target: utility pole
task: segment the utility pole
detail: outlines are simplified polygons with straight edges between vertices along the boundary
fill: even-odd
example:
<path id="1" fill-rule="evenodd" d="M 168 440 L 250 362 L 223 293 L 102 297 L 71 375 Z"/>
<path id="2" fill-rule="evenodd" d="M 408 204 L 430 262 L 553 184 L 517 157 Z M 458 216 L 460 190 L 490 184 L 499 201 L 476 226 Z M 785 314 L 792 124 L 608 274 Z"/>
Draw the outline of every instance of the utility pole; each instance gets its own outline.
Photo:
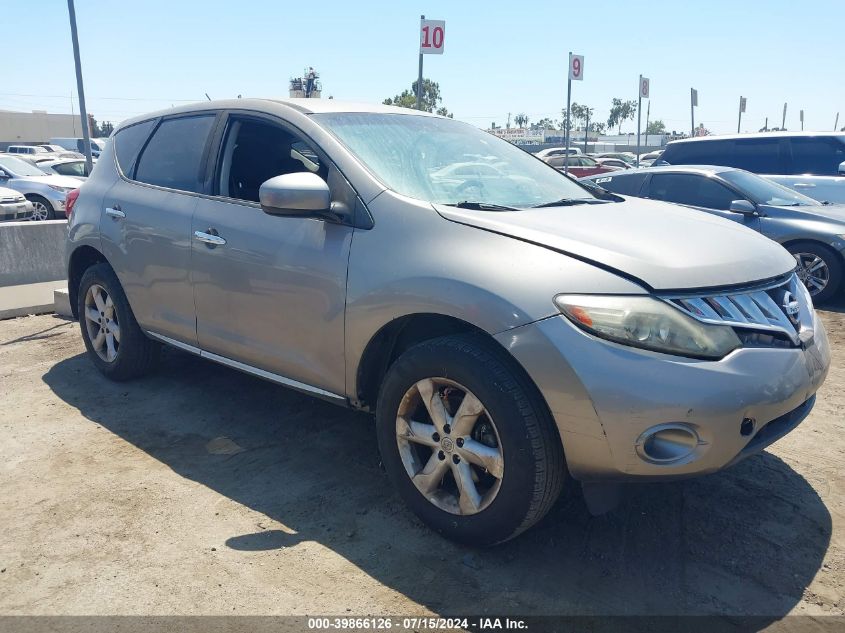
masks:
<path id="1" fill-rule="evenodd" d="M 585 106 L 586 116 L 585 136 L 584 143 L 584 153 L 587 154 L 587 148 L 589 128 L 590 112 L 590 108 Z"/>
<path id="2" fill-rule="evenodd" d="M 697 94 L 697 90 L 691 87 L 691 137 L 695 137 L 694 107 L 698 104 Z"/>
<path id="3" fill-rule="evenodd" d="M 422 95 L 423 73 L 423 54 L 421 49 L 419 53 L 418 74 L 418 82 L 416 94 L 416 109 L 421 111 L 422 107 Z M 422 23 L 425 19 L 425 15 L 421 15 L 420 18 L 422 28 Z"/>
<path id="4" fill-rule="evenodd" d="M 785 122 L 787 110 L 787 104 L 785 101 L 783 109 L 782 121 L 781 130 L 785 130 Z"/>
<path id="5" fill-rule="evenodd" d="M 746 99 L 740 95 L 739 107 L 738 120 L 737 133 L 740 133 L 742 113 L 746 111 Z"/>
<path id="6" fill-rule="evenodd" d="M 766 117 L 765 120 L 764 131 L 767 132 L 768 132 L 768 117 Z"/>
<path id="7" fill-rule="evenodd" d="M 649 134 L 648 131 L 650 116 L 650 99 L 649 97 L 649 102 L 647 108 L 647 115 L 645 133 L 645 145 L 647 149 L 648 147 L 648 138 Z"/>
<path id="8" fill-rule="evenodd" d="M 82 123 L 83 141 L 83 147 L 86 163 L 87 174 L 92 172 L 93 164 L 91 150 L 89 124 L 85 100 L 79 48 L 75 13 L 74 0 L 68 0 L 68 7 L 74 55 L 75 66 L 80 109 L 80 115 Z"/>
<path id="9" fill-rule="evenodd" d="M 639 75 L 638 86 L 638 102 L 637 115 L 638 119 L 637 128 L 637 151 L 636 166 L 639 167 L 640 147 L 641 119 L 642 90 L 643 79 L 641 74 Z"/>
<path id="10" fill-rule="evenodd" d="M 837 131 L 838 125 L 839 116 L 839 112 L 837 112 L 835 120 L 834 128 L 834 131 Z"/>

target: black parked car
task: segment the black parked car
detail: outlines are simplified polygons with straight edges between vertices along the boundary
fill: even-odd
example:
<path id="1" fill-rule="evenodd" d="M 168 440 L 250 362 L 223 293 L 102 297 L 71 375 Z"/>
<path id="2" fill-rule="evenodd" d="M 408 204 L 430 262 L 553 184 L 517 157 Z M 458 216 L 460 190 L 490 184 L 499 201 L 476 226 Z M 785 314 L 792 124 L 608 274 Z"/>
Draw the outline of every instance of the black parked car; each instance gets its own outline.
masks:
<path id="1" fill-rule="evenodd" d="M 769 133 L 717 136 L 680 140 L 669 143 L 664 152 L 654 165 L 719 165 L 739 168 L 756 173 L 820 201 L 845 203 L 845 133 L 770 132 Z"/>
<path id="2" fill-rule="evenodd" d="M 581 180 L 618 194 L 661 200 L 692 206 L 747 226 L 782 244 L 796 259 L 799 276 L 816 302 L 828 299 L 840 289 L 845 261 L 845 205 L 825 204 L 744 170 L 712 166 L 666 166 L 593 175 Z"/>

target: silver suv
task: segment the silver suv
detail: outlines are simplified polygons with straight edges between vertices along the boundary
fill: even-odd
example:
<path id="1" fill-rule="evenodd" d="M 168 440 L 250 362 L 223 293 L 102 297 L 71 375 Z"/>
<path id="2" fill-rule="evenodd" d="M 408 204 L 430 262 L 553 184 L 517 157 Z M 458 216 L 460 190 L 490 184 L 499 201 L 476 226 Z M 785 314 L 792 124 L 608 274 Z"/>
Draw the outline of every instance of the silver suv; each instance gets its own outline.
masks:
<path id="1" fill-rule="evenodd" d="M 673 479 L 717 471 L 761 450 L 799 424 L 810 411 L 830 364 L 827 338 L 789 253 L 774 242 L 731 221 L 670 204 L 591 191 L 514 146 L 465 123 L 408 110 L 313 99 L 281 101 L 241 99 L 181 107 L 123 122 L 87 182 L 69 196 L 68 285 L 90 358 L 98 369 L 115 381 L 137 377 L 154 367 L 163 343 L 326 400 L 375 413 L 376 434 L 385 469 L 401 495 L 423 521 L 450 538 L 477 545 L 500 543 L 527 529 L 545 514 L 563 489 L 580 482 L 593 512 L 609 508 L 620 482 Z"/>

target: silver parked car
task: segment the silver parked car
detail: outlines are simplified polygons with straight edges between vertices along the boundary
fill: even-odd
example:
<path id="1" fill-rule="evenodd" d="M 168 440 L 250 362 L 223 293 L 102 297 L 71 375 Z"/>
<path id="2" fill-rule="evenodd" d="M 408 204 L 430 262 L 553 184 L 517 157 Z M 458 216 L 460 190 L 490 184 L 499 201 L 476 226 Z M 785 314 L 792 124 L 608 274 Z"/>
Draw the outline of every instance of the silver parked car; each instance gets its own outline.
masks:
<path id="1" fill-rule="evenodd" d="M 693 206 L 756 230 L 783 245 L 796 259 L 798 275 L 816 302 L 828 300 L 841 292 L 845 262 L 845 205 L 824 204 L 755 174 L 734 168 L 710 166 L 679 166 L 675 167 L 656 167 L 645 170 L 633 170 L 624 174 L 606 174 L 587 177 L 590 181 L 611 192 Z"/>
<path id="2" fill-rule="evenodd" d="M 480 546 L 502 542 L 527 529 L 547 512 L 562 489 L 580 481 L 593 512 L 608 508 L 619 482 L 674 479 L 718 471 L 766 447 L 796 427 L 811 410 L 830 363 L 827 337 L 788 251 L 759 234 L 724 219 L 666 203 L 595 194 L 519 148 L 463 122 L 405 109 L 318 100 L 237 99 L 186 106 L 132 119 L 120 125 L 89 180 L 69 196 L 68 272 L 70 297 L 90 359 L 103 374 L 118 381 L 142 375 L 155 365 L 162 343 L 339 404 L 375 413 L 377 441 L 387 473 L 406 502 L 429 526 L 451 538 Z M 478 163 L 478 156 L 490 157 L 499 174 L 495 179 L 449 167 Z"/>
<path id="3" fill-rule="evenodd" d="M 31 220 L 44 220 L 53 219 L 65 216 L 65 200 L 68 193 L 80 185 L 80 181 L 69 177 L 57 175 L 49 175 L 30 162 L 12 155 L 0 155 L 0 186 L 16 190 L 24 195 L 33 205 Z"/>

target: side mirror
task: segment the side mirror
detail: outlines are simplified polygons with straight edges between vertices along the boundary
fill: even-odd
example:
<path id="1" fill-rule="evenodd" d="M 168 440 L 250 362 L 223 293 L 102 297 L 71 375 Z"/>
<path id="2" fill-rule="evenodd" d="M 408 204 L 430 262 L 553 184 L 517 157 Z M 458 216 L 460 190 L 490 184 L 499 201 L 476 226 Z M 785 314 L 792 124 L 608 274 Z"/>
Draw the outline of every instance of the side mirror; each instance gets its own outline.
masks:
<path id="1" fill-rule="evenodd" d="M 845 175 L 845 161 L 844 161 L 839 164 L 838 169 L 838 174 L 841 175 Z"/>
<path id="2" fill-rule="evenodd" d="M 6 180 L 10 179 L 10 175 L 6 172 L 4 170 L 0 169 L 0 179 Z"/>
<path id="3" fill-rule="evenodd" d="M 315 174 L 308 172 L 284 174 L 270 179 L 261 184 L 259 191 L 259 198 L 261 206 L 265 213 L 273 215 L 310 217 L 323 217 L 329 214 L 331 204 L 329 187 L 325 181 Z"/>
<path id="4" fill-rule="evenodd" d="M 738 199 L 731 202 L 729 209 L 731 212 L 740 213 L 744 215 L 757 215 L 757 211 L 755 205 L 749 201 L 744 199 Z"/>

